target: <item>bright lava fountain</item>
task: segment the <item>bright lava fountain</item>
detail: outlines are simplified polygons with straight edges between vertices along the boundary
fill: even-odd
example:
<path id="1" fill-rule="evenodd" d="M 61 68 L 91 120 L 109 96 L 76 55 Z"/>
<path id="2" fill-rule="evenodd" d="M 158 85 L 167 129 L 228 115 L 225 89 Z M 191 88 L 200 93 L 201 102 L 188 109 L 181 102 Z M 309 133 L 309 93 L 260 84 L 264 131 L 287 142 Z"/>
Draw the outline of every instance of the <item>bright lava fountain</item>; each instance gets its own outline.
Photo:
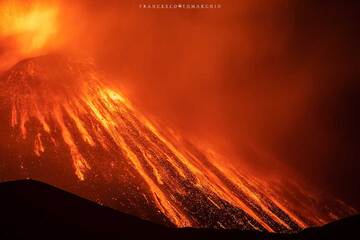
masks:
<path id="1" fill-rule="evenodd" d="M 305 212 L 300 212 L 268 185 L 253 177 L 220 165 L 215 156 L 199 148 L 171 132 L 162 130 L 138 112 L 119 90 L 105 83 L 91 62 L 78 60 L 60 55 L 48 55 L 21 61 L 3 76 L 0 83 L 0 116 L 1 120 L 0 161 L 1 180 L 24 178 L 38 179 L 111 207 L 143 218 L 168 225 L 225 228 L 255 229 L 282 232 L 300 229 L 308 225 L 319 224 L 346 213 L 343 207 L 340 203 L 328 211 L 327 215 L 316 212 L 310 215 Z M 295 191 L 288 195 L 298 199 L 298 206 L 305 206 L 307 201 L 314 201 L 305 192 Z"/>

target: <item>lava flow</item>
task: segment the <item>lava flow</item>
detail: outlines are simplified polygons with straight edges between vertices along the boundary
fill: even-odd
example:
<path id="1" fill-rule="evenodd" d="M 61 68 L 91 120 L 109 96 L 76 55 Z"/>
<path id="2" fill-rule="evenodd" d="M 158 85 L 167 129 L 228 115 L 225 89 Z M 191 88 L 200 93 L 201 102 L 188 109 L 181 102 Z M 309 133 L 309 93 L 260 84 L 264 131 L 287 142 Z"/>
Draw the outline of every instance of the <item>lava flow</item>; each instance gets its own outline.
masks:
<path id="1" fill-rule="evenodd" d="M 340 203 L 328 210 L 327 216 L 314 209 L 306 211 L 307 202 L 315 201 L 310 196 L 295 187 L 288 187 L 289 198 L 285 200 L 273 188 L 252 176 L 223 166 L 217 156 L 199 148 L 175 134 L 160 129 L 137 111 L 118 89 L 105 83 L 90 61 L 81 61 L 68 57 L 57 55 L 48 55 L 21 61 L 5 74 L 0 83 L 1 139 L 0 149 L 1 155 L 0 170 L 1 181 L 17 178 L 32 178 L 44 181 L 116 209 L 153 221 L 181 227 L 187 226 L 225 228 L 255 229 L 282 232 L 297 230 L 309 225 L 319 224 L 337 217 L 346 210 Z M 291 204 L 291 198 L 297 199 L 295 204 Z"/>

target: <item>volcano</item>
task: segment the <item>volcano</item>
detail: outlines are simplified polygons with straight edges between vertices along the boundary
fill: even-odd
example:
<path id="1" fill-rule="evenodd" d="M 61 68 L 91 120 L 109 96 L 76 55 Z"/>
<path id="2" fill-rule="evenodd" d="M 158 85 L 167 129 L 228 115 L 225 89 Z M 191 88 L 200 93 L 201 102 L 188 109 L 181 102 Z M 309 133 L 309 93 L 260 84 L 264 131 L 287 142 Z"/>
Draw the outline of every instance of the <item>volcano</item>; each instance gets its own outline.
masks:
<path id="1" fill-rule="evenodd" d="M 59 55 L 46 55 L 21 61 L 2 76 L 0 83 L 0 116 L 2 123 L 0 127 L 0 177 L 0 181 L 28 178 L 36 179 L 56 186 L 101 204 L 144 219 L 170 226 L 185 227 L 235 228 L 246 230 L 257 230 L 279 232 L 298 231 L 306 226 L 320 224 L 350 213 L 352 210 L 339 201 L 325 204 L 318 208 L 311 208 L 317 200 L 298 186 L 289 186 L 287 190 L 287 199 L 272 187 L 255 177 L 221 164 L 216 155 L 209 152 L 182 138 L 178 134 L 160 127 L 142 115 L 124 95 L 119 89 L 106 82 L 91 61 Z"/>

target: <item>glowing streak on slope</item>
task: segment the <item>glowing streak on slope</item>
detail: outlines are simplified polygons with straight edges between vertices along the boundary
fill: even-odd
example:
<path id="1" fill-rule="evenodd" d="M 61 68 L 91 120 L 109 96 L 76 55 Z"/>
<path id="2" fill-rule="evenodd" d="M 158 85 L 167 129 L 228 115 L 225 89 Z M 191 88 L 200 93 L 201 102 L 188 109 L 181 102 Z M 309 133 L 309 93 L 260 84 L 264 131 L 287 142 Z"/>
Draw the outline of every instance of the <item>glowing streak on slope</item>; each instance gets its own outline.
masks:
<path id="1" fill-rule="evenodd" d="M 34 144 L 34 153 L 38 156 L 39 156 L 44 152 L 44 148 L 43 144 L 41 140 L 41 135 L 39 132 L 36 136 Z"/>
<path id="2" fill-rule="evenodd" d="M 90 167 L 84 158 L 79 151 L 75 143 L 74 142 L 73 138 L 70 133 L 64 122 L 63 116 L 62 115 L 62 111 L 58 108 L 54 110 L 55 118 L 60 127 L 63 138 L 63 139 L 68 146 L 70 151 L 70 153 L 73 159 L 75 169 L 75 173 L 80 180 L 84 180 L 85 178 L 84 174 L 86 170 L 90 169 Z"/>

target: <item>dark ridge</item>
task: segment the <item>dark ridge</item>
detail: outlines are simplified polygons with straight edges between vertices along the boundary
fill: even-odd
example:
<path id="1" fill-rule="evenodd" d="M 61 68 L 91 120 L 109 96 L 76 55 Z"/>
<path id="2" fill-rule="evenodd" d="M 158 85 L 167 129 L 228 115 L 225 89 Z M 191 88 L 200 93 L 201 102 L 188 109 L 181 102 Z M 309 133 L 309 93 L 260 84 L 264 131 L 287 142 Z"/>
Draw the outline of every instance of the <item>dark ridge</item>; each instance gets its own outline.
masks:
<path id="1" fill-rule="evenodd" d="M 33 180 L 20 180 L 0 183 L 0 239 L 117 239 L 167 239 L 171 240 L 196 239 L 202 240 L 209 239 L 241 239 L 245 240 L 256 239 L 302 239 L 306 240 L 319 239 L 360 239 L 359 229 L 360 225 L 360 215 L 354 216 L 331 223 L 321 227 L 309 228 L 295 234 L 275 234 L 263 232 L 251 231 L 184 228 L 180 229 L 170 228 L 137 218 L 98 204 L 44 183 Z"/>
<path id="2" fill-rule="evenodd" d="M 0 210 L 1 214 L 0 219 L 0 240 L 4 235 L 10 238 L 17 237 L 45 238 L 52 239 L 56 238 L 61 239 L 68 239 L 90 237 L 95 237 L 101 239 L 113 238 L 113 236 L 120 236 L 125 239 L 138 236 L 143 234 L 148 235 L 160 236 L 167 231 L 165 227 L 122 213 L 110 208 L 102 206 L 96 203 L 41 182 L 33 180 L 18 180 L 20 181 L 5 182 L 0 184 Z"/>

